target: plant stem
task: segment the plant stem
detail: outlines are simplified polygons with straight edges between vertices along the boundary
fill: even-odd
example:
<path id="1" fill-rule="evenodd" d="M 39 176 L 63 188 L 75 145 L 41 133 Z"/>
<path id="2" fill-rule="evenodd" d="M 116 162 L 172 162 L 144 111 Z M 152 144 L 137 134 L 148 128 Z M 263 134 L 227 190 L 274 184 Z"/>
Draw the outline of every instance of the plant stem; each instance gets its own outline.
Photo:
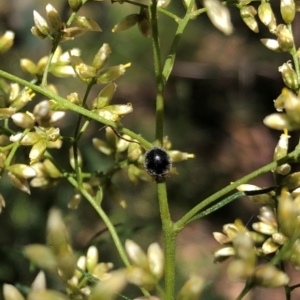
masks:
<path id="1" fill-rule="evenodd" d="M 64 108 L 71 110 L 80 114 L 88 118 L 112 127 L 118 129 L 116 130 L 120 132 L 128 135 L 139 142 L 144 148 L 148 149 L 153 145 L 138 134 L 135 133 L 128 129 L 123 127 L 121 123 L 114 122 L 101 117 L 97 114 L 87 109 L 74 104 L 67 100 L 61 97 L 47 89 L 36 85 L 32 83 L 13 75 L 2 70 L 0 70 L 0 76 L 27 87 L 34 91 L 43 95 L 55 101 Z"/>
<path id="2" fill-rule="evenodd" d="M 159 145 L 162 145 L 163 137 L 163 132 L 164 110 L 164 79 L 162 75 L 162 70 L 161 55 L 159 37 L 157 18 L 157 0 L 153 0 L 150 9 L 151 22 L 152 34 L 152 46 L 154 58 L 154 66 L 156 82 L 156 129 L 155 138 Z"/>
<path id="3" fill-rule="evenodd" d="M 170 214 L 169 209 L 167 197 L 166 186 L 165 182 L 157 183 L 157 188 L 159 204 L 160 213 L 162 224 L 163 233 L 164 239 L 164 246 L 165 268 L 165 299 L 172 300 L 174 299 L 175 279 L 175 246 L 176 234 L 178 234 L 174 231 L 173 224 Z"/>
<path id="4" fill-rule="evenodd" d="M 289 162 L 293 162 L 297 161 L 300 155 L 300 148 L 296 147 L 296 149 L 284 157 L 267 165 L 266 165 L 236 181 L 217 192 L 202 201 L 188 212 L 179 220 L 175 224 L 176 230 L 181 231 L 187 223 L 200 211 L 218 199 L 224 196 L 235 189 L 240 185 L 246 183 L 252 179 L 260 175 L 270 171 L 283 164 Z"/>
<path id="5" fill-rule="evenodd" d="M 291 56 L 292 54 L 295 69 L 296 75 L 297 73 L 298 85 L 300 85 L 300 72 L 299 61 L 297 53 L 297 51 L 295 43 L 293 43 L 293 46 L 290 52 Z M 292 35 L 293 35 L 292 26 L 292 24 L 287 24 L 287 26 L 291 34 Z"/>

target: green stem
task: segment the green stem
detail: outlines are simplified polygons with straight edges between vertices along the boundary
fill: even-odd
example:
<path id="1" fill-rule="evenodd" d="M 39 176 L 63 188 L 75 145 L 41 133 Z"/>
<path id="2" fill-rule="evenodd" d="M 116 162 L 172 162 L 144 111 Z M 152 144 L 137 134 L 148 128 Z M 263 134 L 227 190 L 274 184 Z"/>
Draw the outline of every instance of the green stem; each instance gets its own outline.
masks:
<path id="1" fill-rule="evenodd" d="M 295 69 L 296 75 L 297 73 L 298 85 L 300 85 L 300 73 L 299 60 L 295 43 L 293 43 L 293 46 L 290 52 L 290 53 L 292 56 Z M 292 24 L 287 24 L 287 26 L 291 34 L 293 35 L 292 26 Z"/>
<path id="2" fill-rule="evenodd" d="M 247 281 L 247 283 L 246 283 L 244 288 L 241 292 L 240 294 L 236 299 L 236 300 L 240 300 L 244 298 L 243 297 L 254 287 L 253 281 L 252 283 L 252 279 L 251 281 Z"/>
<path id="3" fill-rule="evenodd" d="M 80 192 L 88 201 L 99 215 L 105 224 L 108 230 L 109 231 L 120 257 L 126 267 L 130 267 L 131 265 L 128 258 L 124 248 L 115 229 L 115 228 L 110 219 L 106 214 L 102 208 L 102 207 L 98 205 L 94 198 L 82 187 L 78 185 L 77 180 L 71 177 L 67 177 L 68 180 L 74 187 L 80 191 Z M 145 289 L 141 288 L 142 293 L 146 296 L 150 296 L 149 292 Z"/>
<path id="4" fill-rule="evenodd" d="M 93 112 L 80 106 L 76 105 L 45 88 L 38 86 L 18 77 L 4 71 L 0 69 L 0 76 L 27 87 L 34 91 L 43 95 L 55 101 L 64 108 L 68 109 L 83 115 L 88 118 L 112 127 L 116 128 L 118 132 L 120 132 L 128 135 L 139 142 L 143 147 L 147 149 L 151 148 L 152 144 L 143 138 L 138 134 L 135 133 L 128 129 L 123 127 L 122 124 L 105 119 Z"/>
<path id="5" fill-rule="evenodd" d="M 162 74 L 162 70 L 161 55 L 159 37 L 157 17 L 157 0 L 153 0 L 150 9 L 151 22 L 152 34 L 152 46 L 154 58 L 154 66 L 156 82 L 156 131 L 155 138 L 158 144 L 162 145 L 163 137 L 163 132 L 164 110 L 164 79 Z"/>
<path id="6" fill-rule="evenodd" d="M 270 171 L 283 164 L 289 162 L 296 162 L 300 155 L 300 148 L 296 147 L 296 149 L 284 157 L 260 168 L 227 186 L 204 200 L 197 205 L 188 212 L 180 219 L 175 223 L 176 230 L 181 231 L 187 223 L 189 223 L 192 218 L 200 211 L 218 199 L 222 197 L 236 189 L 240 185 L 246 183 L 252 179 L 260 175 Z"/>
<path id="7" fill-rule="evenodd" d="M 172 300 L 174 299 L 175 279 L 175 246 L 176 234 L 177 234 L 174 230 L 169 210 L 168 201 L 165 182 L 161 183 L 157 183 L 157 188 L 159 204 L 160 213 L 162 225 L 164 240 L 164 246 L 165 268 L 165 299 Z"/>

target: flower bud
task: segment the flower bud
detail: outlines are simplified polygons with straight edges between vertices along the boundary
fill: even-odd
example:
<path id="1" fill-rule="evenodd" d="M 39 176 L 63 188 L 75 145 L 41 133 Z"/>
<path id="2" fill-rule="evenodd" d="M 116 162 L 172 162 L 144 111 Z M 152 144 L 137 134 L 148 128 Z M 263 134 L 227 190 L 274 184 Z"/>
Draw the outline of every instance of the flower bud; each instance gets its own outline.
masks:
<path id="1" fill-rule="evenodd" d="M 52 178 L 59 178 L 63 175 L 61 173 L 57 168 L 51 161 L 52 160 L 46 159 L 43 161 L 43 165 L 47 174 L 48 175 Z"/>
<path id="2" fill-rule="evenodd" d="M 98 70 L 103 67 L 106 62 L 108 59 L 111 52 L 111 50 L 108 44 L 104 43 L 100 49 L 98 51 L 94 57 L 92 65 L 94 67 Z"/>
<path id="3" fill-rule="evenodd" d="M 19 177 L 15 175 L 10 172 L 7 173 L 9 179 L 14 186 L 20 190 L 30 195 L 30 190 L 29 185 L 27 179 Z"/>
<path id="4" fill-rule="evenodd" d="M 169 150 L 168 153 L 170 157 L 172 162 L 178 162 L 189 159 L 194 158 L 195 156 L 194 154 L 190 153 L 181 152 L 176 150 Z"/>
<path id="5" fill-rule="evenodd" d="M 148 260 L 149 268 L 151 272 L 158 280 L 162 277 L 164 269 L 164 254 L 161 248 L 158 243 L 152 243 L 148 248 L 147 254 Z"/>
<path id="6" fill-rule="evenodd" d="M 258 10 L 258 15 L 262 23 L 268 27 L 270 31 L 270 32 L 274 32 L 276 28 L 276 19 L 270 4 L 267 2 L 263 2 L 259 5 Z"/>
<path id="7" fill-rule="evenodd" d="M 208 16 L 213 25 L 222 32 L 227 35 L 230 35 L 233 31 L 233 26 L 230 19 L 230 15 L 229 11 L 227 7 L 222 5 L 220 1 L 214 0 L 204 0 L 203 3 L 204 7 L 206 7 Z"/>
<path id="8" fill-rule="evenodd" d="M 92 66 L 90 66 L 84 63 L 82 63 L 78 65 L 77 64 L 75 68 L 76 72 L 82 81 L 87 82 L 89 81 L 96 76 L 96 71 L 98 70 Z"/>
<path id="9" fill-rule="evenodd" d="M 285 133 L 281 134 L 280 138 L 274 152 L 274 160 L 278 160 L 282 158 L 287 155 L 288 149 L 288 143 L 290 136 Z"/>
<path id="10" fill-rule="evenodd" d="M 152 274 L 151 274 L 147 271 L 144 269 L 134 266 L 127 268 L 127 280 L 131 283 L 137 286 L 144 288 L 149 291 L 153 289 L 155 285 L 155 279 Z"/>
<path id="11" fill-rule="evenodd" d="M 282 112 L 284 108 L 284 104 L 286 97 L 285 93 L 282 92 L 274 101 L 274 106 L 275 108 L 278 112 Z"/>
<path id="12" fill-rule="evenodd" d="M 252 6 L 242 6 L 240 10 L 240 15 L 245 24 L 254 32 L 257 33 L 259 32 L 258 24 L 256 20 L 255 21 L 255 16 L 257 13 L 256 9 Z"/>
<path id="13" fill-rule="evenodd" d="M 4 300 L 25 300 L 25 299 L 21 293 L 19 292 L 17 288 L 10 284 L 3 284 L 3 294 Z"/>
<path id="14" fill-rule="evenodd" d="M 10 31 L 6 31 L 1 37 L 0 35 L 0 54 L 2 54 L 6 52 L 12 47 L 14 40 L 15 35 L 14 32 Z"/>
<path id="15" fill-rule="evenodd" d="M 27 179 L 30 178 L 34 177 L 37 175 L 35 170 L 32 168 L 24 164 L 13 164 L 15 165 L 11 165 L 8 169 L 11 173 L 18 177 Z"/>
<path id="16" fill-rule="evenodd" d="M 20 65 L 23 71 L 27 72 L 32 75 L 36 75 L 37 73 L 37 68 L 36 64 L 32 61 L 28 59 L 21 59 L 20 61 Z"/>
<path id="17" fill-rule="evenodd" d="M 262 248 L 262 252 L 267 255 L 273 253 L 277 251 L 280 246 L 278 243 L 274 242 L 272 238 L 269 238 L 263 243 Z"/>
<path id="18" fill-rule="evenodd" d="M 39 161 L 42 157 L 47 147 L 47 141 L 43 140 L 41 140 L 39 141 L 33 145 L 30 151 L 29 156 L 30 160 L 30 164 L 33 164 Z"/>
<path id="19" fill-rule="evenodd" d="M 289 277 L 283 272 L 278 270 L 277 268 L 271 265 L 262 265 L 256 268 L 254 275 L 254 278 L 256 285 L 270 288 L 273 287 L 277 287 L 285 285 L 290 281 Z"/>
<path id="20" fill-rule="evenodd" d="M 86 263 L 87 271 L 90 273 L 92 273 L 94 269 L 98 262 L 98 251 L 96 247 L 94 246 L 90 246 L 88 249 L 86 257 Z"/>
<path id="21" fill-rule="evenodd" d="M 46 35 L 44 35 L 36 26 L 33 26 L 31 29 L 31 33 L 36 37 L 41 38 L 39 39 L 44 39 L 48 36 Z"/>
<path id="22" fill-rule="evenodd" d="M 76 16 L 76 18 L 75 20 L 79 27 L 83 28 L 90 31 L 96 31 L 101 32 L 102 30 L 98 24 L 93 20 L 84 16 Z"/>
<path id="23" fill-rule="evenodd" d="M 27 112 L 28 113 L 16 113 L 11 117 L 14 123 L 18 126 L 25 129 L 29 129 L 34 127 L 34 125 L 35 121 L 33 116 L 31 113 Z"/>
<path id="24" fill-rule="evenodd" d="M 263 123 L 267 126 L 273 129 L 279 130 L 283 130 L 286 129 L 290 131 L 300 129 L 300 123 L 298 124 L 292 121 L 290 117 L 285 114 L 274 113 L 264 118 Z"/>
<path id="25" fill-rule="evenodd" d="M 147 269 L 148 267 L 148 261 L 147 257 L 145 253 L 138 244 L 137 244 L 133 241 L 128 239 L 125 243 L 125 248 L 128 255 L 130 259 L 134 265 L 139 267 L 143 269 Z"/>
<path id="26" fill-rule="evenodd" d="M 141 146 L 139 144 L 135 143 L 131 143 L 128 148 L 128 152 L 127 156 L 130 161 L 135 161 L 139 159 L 142 154 Z"/>
<path id="27" fill-rule="evenodd" d="M 99 151 L 105 154 L 106 155 L 110 155 L 112 154 L 112 150 L 108 144 L 102 140 L 97 138 L 93 138 L 92 142 L 93 142 L 94 147 Z"/>
<path id="28" fill-rule="evenodd" d="M 158 0 L 157 3 L 157 7 L 164 8 L 165 8 L 170 4 L 171 0 Z"/>
<path id="29" fill-rule="evenodd" d="M 36 11 L 34 9 L 33 13 L 34 21 L 36 27 L 43 35 L 47 36 L 50 32 L 49 27 L 46 20 Z"/>
<path id="30" fill-rule="evenodd" d="M 6 203 L 5 205 L 5 200 L 2 194 L 0 194 L 0 214 L 2 211 L 4 207 L 5 209 Z"/>
<path id="31" fill-rule="evenodd" d="M 75 163 L 74 150 L 72 146 L 69 150 L 69 161 L 71 166 L 74 171 L 75 169 Z M 77 147 L 77 157 L 78 167 L 81 168 L 82 166 L 82 157 L 79 149 Z"/>
<path id="32" fill-rule="evenodd" d="M 293 36 L 291 32 L 287 27 L 286 25 L 280 24 L 276 27 L 275 33 L 278 38 L 278 42 L 280 47 L 283 51 L 287 52 L 291 50 L 294 44 L 294 40 Z"/>
<path id="33" fill-rule="evenodd" d="M 73 11 L 77 11 L 80 7 L 82 4 L 82 0 L 68 0 L 68 3 L 70 7 L 71 7 Z"/>
<path id="34" fill-rule="evenodd" d="M 291 121 L 299 124 L 300 122 L 300 99 L 293 93 L 289 90 L 287 89 L 283 89 L 282 93 L 285 97 L 285 100 L 284 105 L 285 111 L 290 120 Z"/>
<path id="35" fill-rule="evenodd" d="M 189 279 L 188 279 L 180 290 L 178 295 L 177 300 L 194 300 L 199 299 L 201 293 L 204 287 L 204 284 L 205 282 L 203 278 L 198 276 L 193 276 Z"/>
<path id="36" fill-rule="evenodd" d="M 117 24 L 113 27 L 112 32 L 114 32 L 126 30 L 136 25 L 139 20 L 139 15 L 137 14 L 130 14 L 123 19 Z"/>
<path id="37" fill-rule="evenodd" d="M 267 224 L 263 222 L 256 222 L 252 224 L 253 229 L 258 232 L 262 233 L 266 235 L 272 235 L 273 233 L 277 232 L 277 227 L 275 227 L 269 224 Z"/>
<path id="38" fill-rule="evenodd" d="M 128 63 L 124 65 L 122 64 L 118 66 L 113 66 L 102 72 L 101 72 L 97 78 L 97 83 L 100 84 L 106 84 L 111 82 L 115 80 L 120 76 L 124 74 L 126 69 L 127 68 L 131 66 L 131 63 Z"/>
<path id="39" fill-rule="evenodd" d="M 72 93 L 66 96 L 67 100 L 74 104 L 78 105 L 82 103 L 82 99 L 80 97 L 77 93 Z"/>
<path id="40" fill-rule="evenodd" d="M 68 208 L 71 209 L 77 209 L 82 199 L 81 194 L 77 193 L 73 194 L 69 202 L 68 203 Z"/>
<path id="41" fill-rule="evenodd" d="M 63 29 L 63 31 L 64 34 L 62 38 L 62 41 L 72 40 L 76 37 L 82 36 L 84 34 L 88 31 L 86 28 L 78 27 L 70 27 Z"/>
<path id="42" fill-rule="evenodd" d="M 60 30 L 62 26 L 62 21 L 57 11 L 51 4 L 47 4 L 46 7 L 47 16 L 51 27 L 56 31 Z"/>
<path id="43" fill-rule="evenodd" d="M 9 118 L 14 114 L 15 114 L 16 110 L 15 108 L 9 107 L 7 108 L 0 108 L 0 120 L 8 119 Z"/>
<path id="44" fill-rule="evenodd" d="M 151 31 L 151 26 L 149 18 L 148 10 L 147 9 L 143 9 L 143 11 L 142 9 L 139 15 L 138 24 L 138 26 L 139 30 L 143 36 L 147 38 L 151 36 L 152 30 Z"/>
<path id="45" fill-rule="evenodd" d="M 285 23 L 289 24 L 294 20 L 296 11 L 295 2 L 294 0 L 281 0 L 280 3 L 280 10 L 282 18 L 283 19 Z"/>
<path id="46" fill-rule="evenodd" d="M 293 190 L 299 187 L 300 185 L 300 172 L 294 172 L 283 179 L 282 184 L 285 187 L 289 190 Z"/>
<path id="47" fill-rule="evenodd" d="M 117 87 L 115 83 L 110 83 L 104 87 L 100 92 L 97 97 L 98 98 L 95 98 L 92 104 L 93 108 L 98 109 L 100 109 L 106 107 L 110 102 L 116 90 L 116 86 Z"/>
<path id="48" fill-rule="evenodd" d="M 266 47 L 270 50 L 278 52 L 280 52 L 283 50 L 280 47 L 278 40 L 272 39 L 260 39 L 260 40 L 263 44 Z"/>

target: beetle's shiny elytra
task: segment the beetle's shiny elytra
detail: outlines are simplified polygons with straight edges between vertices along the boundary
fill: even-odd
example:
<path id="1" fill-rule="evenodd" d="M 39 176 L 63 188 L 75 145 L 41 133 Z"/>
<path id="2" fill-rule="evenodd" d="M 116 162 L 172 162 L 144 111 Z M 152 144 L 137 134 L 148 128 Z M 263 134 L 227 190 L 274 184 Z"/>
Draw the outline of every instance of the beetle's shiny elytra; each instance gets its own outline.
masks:
<path id="1" fill-rule="evenodd" d="M 167 152 L 162 148 L 158 147 L 154 147 L 150 149 L 145 153 L 145 158 L 144 165 L 146 170 L 148 174 L 154 177 L 157 182 L 161 182 L 165 180 L 165 176 L 170 170 L 172 165 L 171 162 L 170 158 Z"/>

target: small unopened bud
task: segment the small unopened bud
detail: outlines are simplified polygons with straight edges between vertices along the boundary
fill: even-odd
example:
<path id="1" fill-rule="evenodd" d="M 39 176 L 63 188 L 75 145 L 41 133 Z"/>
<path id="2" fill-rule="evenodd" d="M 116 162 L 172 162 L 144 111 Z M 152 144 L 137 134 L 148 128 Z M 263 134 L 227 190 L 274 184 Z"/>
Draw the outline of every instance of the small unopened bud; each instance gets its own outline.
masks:
<path id="1" fill-rule="evenodd" d="M 43 140 L 41 140 L 39 141 L 33 145 L 30 151 L 29 156 L 30 160 L 30 164 L 33 164 L 39 161 L 42 157 L 47 147 L 47 141 Z"/>
<path id="2" fill-rule="evenodd" d="M 155 275 L 156 278 L 159 279 L 162 277 L 164 268 L 164 256 L 163 252 L 161 248 L 158 243 L 152 243 L 148 248 L 147 254 L 148 260 L 149 268 L 152 274 Z"/>
<path id="3" fill-rule="evenodd" d="M 130 259 L 134 265 L 144 269 L 147 269 L 148 267 L 148 261 L 147 257 L 145 253 L 138 244 L 131 240 L 126 240 L 125 244 L 125 248 L 128 255 Z"/>
<path id="4" fill-rule="evenodd" d="M 289 277 L 284 272 L 280 271 L 275 267 L 271 265 L 260 265 L 255 271 L 254 276 L 256 285 L 270 288 L 273 287 L 277 287 L 285 285 L 290 281 Z"/>
<path id="5" fill-rule="evenodd" d="M 72 146 L 69 150 L 69 161 L 71 166 L 74 171 L 75 169 L 75 165 L 76 167 L 75 160 L 76 158 L 74 156 L 74 150 Z M 79 167 L 81 168 L 82 166 L 82 157 L 81 153 L 79 149 L 77 149 L 77 162 Z"/>
<path id="6" fill-rule="evenodd" d="M 97 83 L 100 84 L 106 84 L 111 82 L 115 80 L 119 77 L 125 73 L 126 68 L 130 67 L 132 63 L 128 63 L 124 65 L 122 64 L 118 66 L 113 66 L 102 72 L 101 72 L 97 78 Z"/>
<path id="7" fill-rule="evenodd" d="M 94 246 L 90 246 L 88 249 L 86 257 L 86 263 L 87 271 L 91 273 L 92 273 L 94 269 L 98 262 L 98 251 L 96 247 Z"/>
<path id="8" fill-rule="evenodd" d="M 31 178 L 36 176 L 36 171 L 32 168 L 24 164 L 13 164 L 15 165 L 11 165 L 8 169 L 10 172 L 16 176 L 23 178 L 27 178 L 25 179 Z"/>
<path id="9" fill-rule="evenodd" d="M 157 3 L 157 7 L 159 7 L 164 8 L 168 6 L 171 1 L 172 0 L 158 0 Z"/>
<path id="10" fill-rule="evenodd" d="M 268 27 L 270 31 L 270 32 L 274 32 L 274 31 L 276 28 L 276 19 L 270 4 L 267 2 L 263 2 L 259 5 L 258 10 L 258 15 L 262 23 Z"/>
<path id="11" fill-rule="evenodd" d="M 280 138 L 274 152 L 274 160 L 277 160 L 287 155 L 288 149 L 288 144 L 290 136 L 288 134 L 284 133 L 285 134 L 281 134 Z"/>
<path id="12" fill-rule="evenodd" d="M 28 194 L 30 194 L 30 188 L 27 179 L 22 177 L 19 177 L 15 175 L 10 172 L 7 173 L 7 174 L 10 181 L 15 187 L 24 192 Z"/>
<path id="13" fill-rule="evenodd" d="M 96 99 L 95 98 L 92 104 L 93 108 L 98 109 L 100 109 L 106 107 L 110 102 L 116 90 L 116 84 L 114 83 L 110 83 L 107 85 L 101 90 Z"/>
<path id="14" fill-rule="evenodd" d="M 99 50 L 94 57 L 92 64 L 92 66 L 96 68 L 97 70 L 103 67 L 109 57 L 111 50 L 108 44 L 104 43 L 100 49 Z"/>
<path id="15" fill-rule="evenodd" d="M 101 32 L 102 30 L 98 24 L 93 20 L 84 16 L 77 16 L 75 20 L 79 27 L 92 31 L 96 31 Z"/>
<path id="16" fill-rule="evenodd" d="M 134 266 L 127 268 L 127 280 L 131 283 L 140 287 L 142 287 L 149 291 L 153 289 L 155 285 L 155 279 L 152 274 L 148 273 L 150 272 L 144 269 Z"/>
<path id="17" fill-rule="evenodd" d="M 195 299 L 199 299 L 199 297 L 203 289 L 205 281 L 201 277 L 197 276 L 193 276 L 188 280 L 187 280 L 179 292 L 177 299 L 178 300 Z"/>
<path id="18" fill-rule="evenodd" d="M 299 124 L 294 122 L 285 114 L 274 113 L 264 118 L 263 123 L 267 126 L 273 129 L 279 130 L 283 130 L 286 129 L 290 131 L 300 129 L 300 122 Z"/>
<path id="19" fill-rule="evenodd" d="M 51 4 L 47 4 L 46 7 L 47 16 L 51 27 L 55 30 L 60 30 L 62 26 L 62 21 L 60 17 L 60 16 L 57 11 Z"/>
<path id="20" fill-rule="evenodd" d="M 255 21 L 255 16 L 257 13 L 256 9 L 252 6 L 243 6 L 240 10 L 240 14 L 245 24 L 254 32 L 259 32 L 258 24 L 256 20 Z"/>
<path id="21" fill-rule="evenodd" d="M 270 50 L 278 52 L 280 52 L 283 50 L 280 47 L 278 40 L 272 39 L 260 39 L 260 40 L 263 44 L 266 47 Z"/>
<path id="22" fill-rule="evenodd" d="M 168 153 L 173 163 L 174 162 L 178 162 L 189 159 L 194 158 L 195 156 L 194 154 L 190 153 L 181 152 L 176 150 L 169 150 Z"/>
<path id="23" fill-rule="evenodd" d="M 0 35 L 0 54 L 7 52 L 12 46 L 13 44 L 15 35 L 14 32 L 10 31 L 6 31 L 1 37 Z"/>
<path id="24" fill-rule="evenodd" d="M 289 24 L 294 20 L 296 11 L 295 2 L 294 0 L 281 0 L 280 3 L 280 9 L 281 15 L 285 23 Z"/>
<path id="25" fill-rule="evenodd" d="M 32 75 L 36 75 L 37 73 L 37 67 L 35 63 L 29 59 L 21 59 L 20 61 L 20 65 L 22 69 L 23 70 L 27 72 Z"/>
<path id="26" fill-rule="evenodd" d="M 41 39 L 45 39 L 47 36 L 48 35 L 44 35 L 36 26 L 33 26 L 31 29 L 31 33 L 35 36 Z"/>
<path id="27" fill-rule="evenodd" d="M 25 298 L 23 296 L 16 287 L 10 284 L 3 284 L 3 294 L 4 300 L 25 300 Z"/>
<path id="28" fill-rule="evenodd" d="M 135 161 L 139 159 L 142 154 L 142 151 L 140 145 L 136 143 L 131 143 L 128 148 L 128 152 L 127 156 L 130 161 Z"/>
<path id="29" fill-rule="evenodd" d="M 114 32 L 126 30 L 132 27 L 137 24 L 137 23 L 139 19 L 139 15 L 137 14 L 130 14 L 123 19 L 117 24 L 113 27 L 112 32 Z"/>
<path id="30" fill-rule="evenodd" d="M 68 2 L 69 6 L 73 9 L 71 10 L 77 11 L 80 7 L 82 4 L 82 0 L 68 0 Z"/>
<path id="31" fill-rule="evenodd" d="M 36 27 L 42 34 L 47 36 L 49 34 L 50 30 L 47 22 L 38 12 L 34 10 L 33 12 L 34 22 Z"/>
<path id="32" fill-rule="evenodd" d="M 283 89 L 282 93 L 285 97 L 284 107 L 287 115 L 290 120 L 290 121 L 294 122 L 298 124 L 300 123 L 300 99 L 294 93 L 287 89 Z M 293 74 L 293 73 L 293 69 L 292 68 L 290 72 L 289 70 L 289 74 Z M 291 81 L 292 79 L 293 81 L 294 76 L 292 75 Z"/>
<path id="33" fill-rule="evenodd" d="M 292 67 L 291 63 L 290 62 L 286 62 L 288 63 L 285 63 L 277 69 L 282 73 L 282 75 L 283 79 L 286 85 L 290 88 L 294 90 L 295 90 L 299 87 L 297 74 L 296 73 Z"/>
<path id="34" fill-rule="evenodd" d="M 233 26 L 231 22 L 230 15 L 229 11 L 227 7 L 222 5 L 220 1 L 214 0 L 203 0 L 203 4 L 207 9 L 207 14 L 210 20 L 214 26 L 222 32 L 227 35 L 230 35 L 233 31 Z"/>

